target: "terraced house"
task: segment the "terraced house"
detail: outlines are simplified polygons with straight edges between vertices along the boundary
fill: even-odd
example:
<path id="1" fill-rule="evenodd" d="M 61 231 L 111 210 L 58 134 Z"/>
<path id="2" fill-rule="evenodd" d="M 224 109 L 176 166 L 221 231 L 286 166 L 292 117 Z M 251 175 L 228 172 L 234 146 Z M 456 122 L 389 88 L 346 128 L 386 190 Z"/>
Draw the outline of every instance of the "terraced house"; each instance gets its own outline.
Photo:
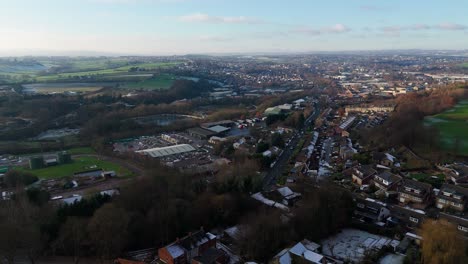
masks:
<path id="1" fill-rule="evenodd" d="M 424 183 L 409 179 L 403 179 L 401 185 L 398 189 L 398 199 L 400 203 L 406 204 L 411 203 L 416 205 L 420 205 L 422 207 L 426 207 L 423 205 L 427 204 L 430 199 L 431 194 L 432 190 L 432 186 L 430 184 Z"/>
<path id="2" fill-rule="evenodd" d="M 402 179 L 402 177 L 398 175 L 392 173 L 388 171 L 385 171 L 381 173 L 374 176 L 374 183 L 376 187 L 386 192 L 390 191 L 395 189 L 397 185 Z"/>
<path id="3" fill-rule="evenodd" d="M 459 186 L 447 184 L 444 184 L 441 188 L 439 193 L 436 199 L 436 204 L 437 208 L 442 209 L 451 209 L 462 212 L 465 211 L 468 198 L 468 189 Z"/>
<path id="4" fill-rule="evenodd" d="M 190 234 L 182 239 L 178 239 L 174 242 L 158 250 L 158 256 L 163 263 L 169 264 L 173 264 L 202 263 L 206 259 L 210 259 L 215 258 L 215 260 L 220 260 L 219 263 L 225 263 L 227 259 L 224 252 L 216 248 L 216 236 L 210 233 L 200 230 Z"/>

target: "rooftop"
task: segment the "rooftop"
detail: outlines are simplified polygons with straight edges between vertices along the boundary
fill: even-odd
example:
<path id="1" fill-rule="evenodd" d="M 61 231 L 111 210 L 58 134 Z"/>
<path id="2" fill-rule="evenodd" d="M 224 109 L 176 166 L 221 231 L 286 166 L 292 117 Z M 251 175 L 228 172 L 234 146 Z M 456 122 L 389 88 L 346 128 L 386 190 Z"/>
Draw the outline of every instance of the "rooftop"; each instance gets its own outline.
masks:
<path id="1" fill-rule="evenodd" d="M 161 157 L 178 154 L 188 152 L 195 151 L 196 149 L 192 146 L 188 144 L 179 144 L 181 145 L 177 145 L 165 147 L 154 148 L 138 151 L 136 152 L 138 153 L 142 153 L 150 156 L 156 158 Z"/>

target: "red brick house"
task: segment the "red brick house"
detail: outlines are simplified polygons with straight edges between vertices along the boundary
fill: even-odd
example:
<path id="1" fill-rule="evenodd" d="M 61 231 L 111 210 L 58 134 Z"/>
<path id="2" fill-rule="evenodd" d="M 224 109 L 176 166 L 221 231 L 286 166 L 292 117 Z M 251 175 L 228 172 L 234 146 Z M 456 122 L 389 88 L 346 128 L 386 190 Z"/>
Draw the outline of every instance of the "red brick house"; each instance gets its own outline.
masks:
<path id="1" fill-rule="evenodd" d="M 204 232 L 203 230 L 199 230 L 198 232 L 192 233 L 181 239 L 178 239 L 174 242 L 158 250 L 158 255 L 161 261 L 168 264 L 184 264 L 191 263 L 195 257 L 199 257 L 212 248 L 216 248 L 216 236 L 210 233 Z"/>

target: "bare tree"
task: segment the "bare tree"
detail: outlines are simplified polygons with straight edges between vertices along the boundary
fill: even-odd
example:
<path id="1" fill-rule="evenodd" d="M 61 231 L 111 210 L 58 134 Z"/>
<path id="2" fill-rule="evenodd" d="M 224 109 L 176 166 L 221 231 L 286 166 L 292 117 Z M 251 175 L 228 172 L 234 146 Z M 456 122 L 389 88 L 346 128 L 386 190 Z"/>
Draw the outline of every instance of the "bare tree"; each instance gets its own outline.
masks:
<path id="1" fill-rule="evenodd" d="M 112 204 L 107 204 L 96 211 L 89 223 L 88 228 L 90 239 L 100 257 L 102 262 L 116 256 L 121 253 L 121 252 L 125 246 L 128 232 L 127 231 L 129 221 L 129 217 L 124 209 L 119 208 Z"/>

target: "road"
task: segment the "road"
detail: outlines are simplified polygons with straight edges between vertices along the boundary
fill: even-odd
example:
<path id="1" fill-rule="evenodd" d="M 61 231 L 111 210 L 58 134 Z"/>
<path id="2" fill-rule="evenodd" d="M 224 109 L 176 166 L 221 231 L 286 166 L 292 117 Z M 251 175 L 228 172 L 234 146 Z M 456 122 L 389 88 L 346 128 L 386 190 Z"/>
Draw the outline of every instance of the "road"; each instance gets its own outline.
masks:
<path id="1" fill-rule="evenodd" d="M 265 191 L 270 190 L 274 187 L 278 179 L 284 171 L 290 158 L 298 144 L 306 128 L 310 127 L 313 123 L 320 113 L 319 107 L 316 105 L 314 112 L 308 117 L 304 123 L 303 128 L 299 129 L 297 133 L 295 133 L 290 142 L 285 148 L 281 155 L 277 159 L 273 167 L 268 171 L 264 177 L 263 182 L 263 188 Z"/>

